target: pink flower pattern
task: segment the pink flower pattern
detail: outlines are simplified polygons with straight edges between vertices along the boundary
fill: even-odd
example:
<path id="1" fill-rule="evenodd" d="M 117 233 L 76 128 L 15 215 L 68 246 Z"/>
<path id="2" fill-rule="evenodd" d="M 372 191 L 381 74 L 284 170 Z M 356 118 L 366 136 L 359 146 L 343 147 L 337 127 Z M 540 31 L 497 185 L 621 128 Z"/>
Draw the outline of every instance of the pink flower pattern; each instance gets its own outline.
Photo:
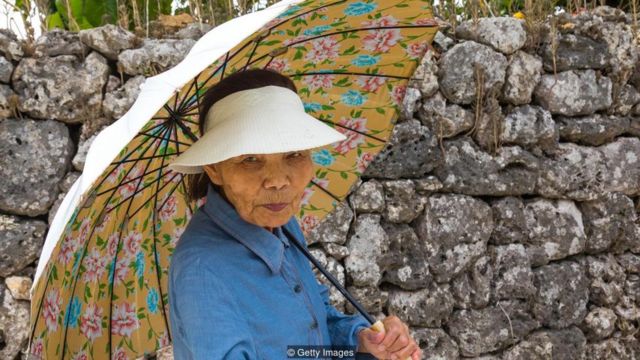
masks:
<path id="1" fill-rule="evenodd" d="M 59 252 L 57 256 L 57 261 L 65 265 L 69 264 L 77 247 L 78 245 L 76 240 L 68 235 L 67 235 L 61 245 Z"/>
<path id="2" fill-rule="evenodd" d="M 363 39 L 363 48 L 368 51 L 375 52 L 381 52 L 386 53 L 394 46 L 402 39 L 402 37 L 399 29 L 382 29 L 380 30 L 369 30 L 366 35 Z"/>
<path id="3" fill-rule="evenodd" d="M 30 353 L 37 357 L 42 357 L 43 355 L 44 347 L 44 343 L 42 338 L 35 338 L 33 342 L 30 349 Z"/>
<path id="4" fill-rule="evenodd" d="M 321 74 L 314 74 L 316 75 L 306 76 L 303 78 L 303 82 L 306 83 L 311 91 L 318 89 L 318 88 L 327 89 L 331 88 L 333 85 L 333 81 L 335 77 L 334 75 L 330 74 L 325 75 Z"/>
<path id="5" fill-rule="evenodd" d="M 276 58 L 271 61 L 267 67 L 269 69 L 282 73 L 288 70 L 289 68 L 289 64 L 287 60 L 283 58 Z"/>
<path id="6" fill-rule="evenodd" d="M 374 156 L 372 153 L 364 152 L 357 158 L 357 170 L 361 175 L 366 169 L 366 168 L 370 163 L 373 160 Z"/>
<path id="7" fill-rule="evenodd" d="M 318 217 L 314 215 L 304 215 L 301 222 L 300 221 L 300 226 L 303 233 L 308 234 L 314 227 L 318 225 L 319 221 Z"/>
<path id="8" fill-rule="evenodd" d="M 319 63 L 325 60 L 332 60 L 338 57 L 339 53 L 338 52 L 340 45 L 334 36 L 330 36 L 326 37 L 323 37 L 312 40 L 311 43 L 312 49 L 307 52 L 304 59 L 315 63 Z"/>
<path id="9" fill-rule="evenodd" d="M 112 359 L 115 360 L 129 360 L 129 358 L 125 351 L 122 347 L 118 347 L 112 355 Z"/>
<path id="10" fill-rule="evenodd" d="M 107 254 L 109 259 L 111 259 L 115 256 L 119 238 L 119 233 L 117 232 L 113 232 L 109 237 L 107 241 L 108 241 L 107 246 Z"/>
<path id="11" fill-rule="evenodd" d="M 140 244 L 142 240 L 142 236 L 139 232 L 135 231 L 131 231 L 125 235 L 122 240 L 123 244 L 124 256 L 129 257 L 135 257 L 140 247 Z M 121 256 L 120 254 L 117 256 Z"/>
<path id="12" fill-rule="evenodd" d="M 59 292 L 58 288 L 53 288 L 48 291 L 46 296 L 44 300 L 43 314 L 48 331 L 56 331 L 58 326 L 57 318 L 60 313 L 62 304 L 62 299 Z"/>
<path id="13" fill-rule="evenodd" d="M 379 18 L 375 19 L 367 20 L 364 21 L 360 24 L 364 27 L 389 27 L 394 26 L 398 24 L 398 20 L 394 17 L 391 15 L 384 15 Z"/>
<path id="14" fill-rule="evenodd" d="M 412 43 L 405 49 L 410 58 L 419 58 L 424 55 L 424 53 L 427 47 L 427 43 Z"/>
<path id="15" fill-rule="evenodd" d="M 82 276 L 82 278 L 86 283 L 92 282 L 96 282 L 104 273 L 107 260 L 97 249 L 92 249 L 86 257 L 84 258 L 83 263 L 86 270 Z"/>
<path id="16" fill-rule="evenodd" d="M 370 92 L 374 92 L 378 90 L 386 81 L 386 77 L 376 76 L 356 76 L 356 82 L 361 86 L 363 90 Z"/>
<path id="17" fill-rule="evenodd" d="M 167 221 L 173 218 L 177 211 L 177 199 L 173 193 L 167 200 L 160 203 L 162 206 L 158 213 L 159 219 L 163 222 Z M 164 205 L 161 204 L 164 203 Z"/>
<path id="18" fill-rule="evenodd" d="M 98 306 L 94 303 L 89 303 L 84 313 L 80 319 L 80 330 L 83 335 L 87 337 L 90 341 L 94 341 L 98 337 L 102 336 L 102 322 L 103 312 L 102 308 Z"/>
<path id="19" fill-rule="evenodd" d="M 358 132 L 347 129 L 351 129 L 366 133 L 366 118 L 349 118 L 343 117 L 338 123 L 345 127 L 336 127 L 336 129 L 348 137 L 346 139 L 340 142 L 334 147 L 337 152 L 341 154 L 345 154 L 350 151 L 356 148 L 357 146 L 365 141 L 364 135 Z"/>
<path id="20" fill-rule="evenodd" d="M 122 256 L 117 259 L 114 275 L 113 273 L 114 279 L 114 284 L 120 284 L 125 282 L 127 274 L 129 269 L 129 265 L 132 259 L 126 256 Z"/>
<path id="21" fill-rule="evenodd" d="M 144 173 L 143 172 L 142 166 L 138 165 L 132 168 L 131 170 L 122 181 L 122 184 L 118 187 L 119 195 L 124 199 L 128 198 L 128 197 L 132 196 L 138 187 L 138 184 L 144 179 L 140 176 Z"/>
<path id="22" fill-rule="evenodd" d="M 309 187 L 305 188 L 304 192 L 300 202 L 300 206 L 303 206 L 308 204 L 311 196 L 312 195 L 314 191 L 318 191 L 313 184 Z M 315 177 L 311 180 L 319 186 L 324 187 L 322 188 L 327 188 L 329 182 L 327 179 L 323 178 L 321 179 Z"/>
<path id="23" fill-rule="evenodd" d="M 392 99 L 396 105 L 401 106 L 404 99 L 404 97 L 406 93 L 406 85 L 400 85 L 398 86 L 394 86 L 391 92 L 391 95 Z"/>
<path id="24" fill-rule="evenodd" d="M 111 320 L 111 330 L 112 334 L 117 335 L 130 337 L 133 331 L 139 327 L 139 322 L 135 312 L 135 308 L 133 304 L 125 302 L 120 304 L 113 304 L 113 312 Z"/>

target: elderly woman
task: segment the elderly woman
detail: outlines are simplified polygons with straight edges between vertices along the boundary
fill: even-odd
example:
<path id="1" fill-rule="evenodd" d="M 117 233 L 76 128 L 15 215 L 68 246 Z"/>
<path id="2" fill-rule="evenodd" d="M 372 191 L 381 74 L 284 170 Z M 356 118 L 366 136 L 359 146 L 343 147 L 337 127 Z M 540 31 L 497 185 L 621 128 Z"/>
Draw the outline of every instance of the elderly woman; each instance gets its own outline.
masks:
<path id="1" fill-rule="evenodd" d="M 306 242 L 296 217 L 305 188 L 313 177 L 313 166 L 310 155 L 312 149 L 345 139 L 344 135 L 307 114 L 294 84 L 288 77 L 269 70 L 248 70 L 230 75 L 208 90 L 202 102 L 199 122 L 201 137 L 169 166 L 171 170 L 188 174 L 188 197 L 193 201 L 206 196 L 206 203 L 195 212 L 172 254 L 169 276 L 170 325 L 175 359 L 287 359 L 287 346 L 309 345 L 350 346 L 379 358 L 418 359 L 422 352 L 409 334 L 408 327 L 394 315 L 384 318 L 385 332 L 373 331 L 363 316 L 343 314 L 330 304 L 328 287 L 317 282 L 308 260 L 291 242 L 296 241 L 306 247 Z"/>

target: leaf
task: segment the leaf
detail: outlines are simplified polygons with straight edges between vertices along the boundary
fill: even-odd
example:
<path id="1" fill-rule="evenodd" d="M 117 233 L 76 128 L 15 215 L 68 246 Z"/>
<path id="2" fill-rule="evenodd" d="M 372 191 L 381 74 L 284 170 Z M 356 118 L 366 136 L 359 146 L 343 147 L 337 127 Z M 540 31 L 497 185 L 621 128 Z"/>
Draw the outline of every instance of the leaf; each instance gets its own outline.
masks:
<path id="1" fill-rule="evenodd" d="M 354 53 L 355 53 L 355 45 L 352 45 L 351 47 L 345 50 L 342 54 L 343 55 L 350 55 Z"/>
<path id="2" fill-rule="evenodd" d="M 153 335 L 153 331 L 150 327 L 148 333 L 148 339 L 151 339 Z"/>
<path id="3" fill-rule="evenodd" d="M 340 172 L 340 176 L 344 179 L 347 179 L 348 178 L 348 174 L 345 172 Z"/>
<path id="4" fill-rule="evenodd" d="M 55 267 L 54 265 L 52 268 L 52 276 L 54 280 L 58 280 L 57 269 L 56 265 Z"/>
<path id="5" fill-rule="evenodd" d="M 386 113 L 384 109 L 382 108 L 378 108 L 380 107 L 376 108 L 376 112 L 381 113 L 379 114 L 384 114 Z"/>
<path id="6" fill-rule="evenodd" d="M 269 40 L 271 41 L 261 42 L 260 41 L 259 45 L 271 46 L 281 42 L 280 40 Z"/>

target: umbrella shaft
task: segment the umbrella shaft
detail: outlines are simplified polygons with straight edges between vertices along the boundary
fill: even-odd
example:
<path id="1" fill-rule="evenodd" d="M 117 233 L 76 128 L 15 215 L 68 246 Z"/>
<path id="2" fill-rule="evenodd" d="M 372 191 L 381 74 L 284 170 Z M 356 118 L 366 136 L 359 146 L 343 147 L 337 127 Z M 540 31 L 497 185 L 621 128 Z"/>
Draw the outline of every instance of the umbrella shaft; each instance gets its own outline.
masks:
<path id="1" fill-rule="evenodd" d="M 291 242 L 293 242 L 295 246 L 303 252 L 303 253 L 316 267 L 347 299 L 357 310 L 360 314 L 364 316 L 371 325 L 376 321 L 362 306 L 339 282 L 332 274 L 325 269 L 323 267 L 313 255 L 292 236 L 286 228 L 282 227 L 285 233 L 288 237 Z"/>

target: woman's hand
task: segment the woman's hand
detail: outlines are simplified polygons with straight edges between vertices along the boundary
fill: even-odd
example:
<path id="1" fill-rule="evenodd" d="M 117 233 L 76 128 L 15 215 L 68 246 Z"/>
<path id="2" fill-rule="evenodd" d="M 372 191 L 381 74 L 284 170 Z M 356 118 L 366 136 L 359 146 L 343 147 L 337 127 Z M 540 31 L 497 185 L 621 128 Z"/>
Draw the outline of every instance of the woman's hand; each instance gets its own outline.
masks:
<path id="1" fill-rule="evenodd" d="M 391 315 L 382 320 L 385 332 L 378 332 L 369 328 L 364 329 L 358 332 L 358 351 L 366 352 L 370 353 L 379 359 L 418 360 L 422 358 L 422 351 L 414 340 L 410 335 L 408 326 L 401 321 L 396 315 Z"/>

